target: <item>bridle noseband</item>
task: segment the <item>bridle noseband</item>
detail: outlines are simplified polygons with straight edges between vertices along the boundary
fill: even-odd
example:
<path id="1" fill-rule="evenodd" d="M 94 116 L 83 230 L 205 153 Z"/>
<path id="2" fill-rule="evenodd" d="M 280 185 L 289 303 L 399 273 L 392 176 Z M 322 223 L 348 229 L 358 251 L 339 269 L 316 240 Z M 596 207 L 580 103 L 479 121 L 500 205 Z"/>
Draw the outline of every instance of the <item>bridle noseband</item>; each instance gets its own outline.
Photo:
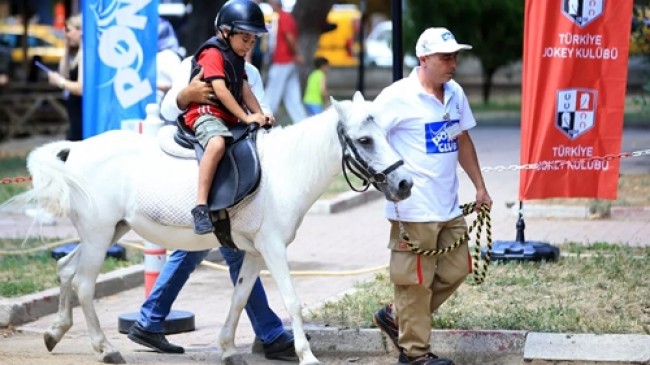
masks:
<path id="1" fill-rule="evenodd" d="M 378 172 L 363 159 L 360 155 L 352 140 L 345 131 L 340 121 L 337 129 L 342 148 L 342 168 L 343 174 L 348 185 L 354 192 L 363 192 L 367 190 L 371 184 L 381 191 L 377 184 L 386 183 L 388 174 L 389 174 L 404 164 L 404 160 L 399 160 L 392 164 L 382 171 Z M 359 189 L 353 186 L 348 176 L 348 170 L 363 181 L 363 186 Z M 348 147 L 352 153 L 352 156 L 345 153 L 346 147 Z"/>

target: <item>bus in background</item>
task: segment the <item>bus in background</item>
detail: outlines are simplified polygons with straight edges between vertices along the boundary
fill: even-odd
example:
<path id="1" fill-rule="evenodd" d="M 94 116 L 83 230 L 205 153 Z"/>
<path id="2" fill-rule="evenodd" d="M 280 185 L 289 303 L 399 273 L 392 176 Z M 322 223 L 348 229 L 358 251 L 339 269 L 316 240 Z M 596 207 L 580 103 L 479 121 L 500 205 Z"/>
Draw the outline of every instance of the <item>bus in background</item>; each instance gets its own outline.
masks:
<path id="1" fill-rule="evenodd" d="M 361 13 L 356 5 L 352 4 L 334 4 L 327 17 L 327 23 L 335 25 L 334 29 L 321 34 L 317 48 L 313 57 L 323 57 L 327 58 L 331 67 L 348 67 L 357 65 L 359 48 L 358 36 L 361 22 Z M 270 5 L 261 2 L 260 6 L 264 13 L 267 24 L 271 24 L 275 15 Z M 266 50 L 266 44 L 263 44 L 261 49 Z"/>
<path id="2" fill-rule="evenodd" d="M 324 57 L 328 60 L 331 67 L 349 67 L 358 65 L 359 44 L 358 39 L 361 22 L 361 13 L 355 4 L 334 4 L 327 17 L 327 22 L 336 26 L 333 30 L 324 33 L 320 36 L 318 46 L 314 57 Z"/>

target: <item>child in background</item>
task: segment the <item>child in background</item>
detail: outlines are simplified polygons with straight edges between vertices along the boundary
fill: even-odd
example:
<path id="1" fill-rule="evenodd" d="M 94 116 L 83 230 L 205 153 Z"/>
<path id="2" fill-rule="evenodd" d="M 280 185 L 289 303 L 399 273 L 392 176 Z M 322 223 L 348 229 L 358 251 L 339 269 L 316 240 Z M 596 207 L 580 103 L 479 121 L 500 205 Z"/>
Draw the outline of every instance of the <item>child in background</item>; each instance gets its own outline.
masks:
<path id="1" fill-rule="evenodd" d="M 322 112 L 329 101 L 329 93 L 327 87 L 327 74 L 329 70 L 329 61 L 323 57 L 316 57 L 314 60 L 314 70 L 309 74 L 303 99 L 303 102 L 309 116 L 312 116 Z"/>

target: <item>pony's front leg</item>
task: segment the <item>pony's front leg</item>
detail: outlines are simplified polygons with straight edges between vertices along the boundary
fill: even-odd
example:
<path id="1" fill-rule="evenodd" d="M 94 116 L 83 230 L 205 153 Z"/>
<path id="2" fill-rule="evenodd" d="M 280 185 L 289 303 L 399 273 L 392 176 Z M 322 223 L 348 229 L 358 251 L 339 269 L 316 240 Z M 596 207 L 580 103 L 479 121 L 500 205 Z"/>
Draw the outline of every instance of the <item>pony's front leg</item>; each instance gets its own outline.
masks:
<path id="1" fill-rule="evenodd" d="M 268 269 L 276 282 L 284 302 L 286 308 L 291 318 L 296 353 L 300 360 L 300 365 L 316 365 L 320 363 L 312 352 L 304 331 L 304 327 L 300 302 L 292 282 L 286 251 L 286 247 L 282 241 L 278 239 L 276 240 L 264 240 L 264 242 L 256 243 L 256 246 L 260 251 Z"/>
<path id="2" fill-rule="evenodd" d="M 238 277 L 232 278 L 232 266 L 231 269 L 231 276 L 234 286 L 234 291 L 231 300 L 231 304 L 227 318 L 220 334 L 219 342 L 223 351 L 222 359 L 226 365 L 245 365 L 246 362 L 236 349 L 234 342 L 235 332 L 242 312 L 247 302 L 253 287 L 259 275 L 261 268 L 261 261 L 259 257 L 251 254 L 245 254 L 243 258 Z"/>

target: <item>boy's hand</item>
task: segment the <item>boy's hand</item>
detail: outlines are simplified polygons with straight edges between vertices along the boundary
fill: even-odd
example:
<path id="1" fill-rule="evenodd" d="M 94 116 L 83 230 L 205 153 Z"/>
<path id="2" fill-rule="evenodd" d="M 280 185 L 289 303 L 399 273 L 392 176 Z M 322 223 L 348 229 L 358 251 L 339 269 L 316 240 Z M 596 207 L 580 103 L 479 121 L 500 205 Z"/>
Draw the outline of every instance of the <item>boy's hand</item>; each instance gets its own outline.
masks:
<path id="1" fill-rule="evenodd" d="M 245 120 L 243 121 L 247 124 L 256 123 L 260 125 L 261 126 L 263 126 L 267 124 L 267 117 L 264 115 L 260 113 L 252 113 L 254 114 L 249 114 L 247 115 Z"/>
<path id="2" fill-rule="evenodd" d="M 275 125 L 276 121 L 276 120 L 273 114 L 265 114 L 266 120 L 266 125 L 272 126 Z"/>

